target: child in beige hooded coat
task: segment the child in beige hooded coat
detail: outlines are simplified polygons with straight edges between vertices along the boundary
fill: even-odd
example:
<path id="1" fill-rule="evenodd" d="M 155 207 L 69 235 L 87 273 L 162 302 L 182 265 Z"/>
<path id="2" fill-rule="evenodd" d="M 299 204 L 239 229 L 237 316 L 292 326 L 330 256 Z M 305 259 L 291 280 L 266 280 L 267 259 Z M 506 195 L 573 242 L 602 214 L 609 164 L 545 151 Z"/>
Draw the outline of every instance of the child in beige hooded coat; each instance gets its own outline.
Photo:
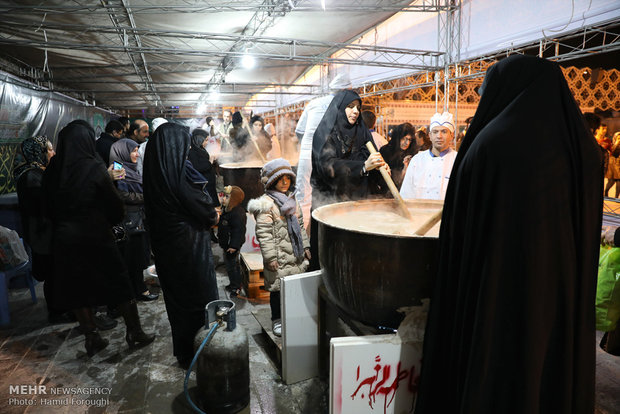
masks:
<path id="1" fill-rule="evenodd" d="M 261 179 L 265 187 L 266 194 L 249 202 L 248 211 L 256 217 L 256 236 L 259 242 L 264 265 L 265 288 L 270 291 L 270 303 L 272 315 L 273 332 L 277 337 L 281 335 L 280 284 L 280 277 L 302 273 L 306 271 L 310 257 L 310 244 L 304 228 L 301 209 L 294 197 L 293 191 L 296 176 L 287 160 L 280 158 L 267 162 L 261 171 Z"/>

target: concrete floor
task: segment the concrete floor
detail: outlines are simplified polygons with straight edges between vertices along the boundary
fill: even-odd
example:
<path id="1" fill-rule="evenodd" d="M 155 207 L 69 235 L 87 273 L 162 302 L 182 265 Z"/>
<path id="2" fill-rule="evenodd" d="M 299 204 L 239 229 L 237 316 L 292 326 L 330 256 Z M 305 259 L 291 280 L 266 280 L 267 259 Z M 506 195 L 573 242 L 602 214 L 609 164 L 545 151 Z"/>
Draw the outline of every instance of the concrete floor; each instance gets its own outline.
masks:
<path id="1" fill-rule="evenodd" d="M 39 303 L 33 306 L 28 289 L 15 289 L 10 291 L 11 324 L 0 329 L 0 412 L 5 413 L 192 413 L 183 393 L 185 371 L 179 368 L 173 355 L 169 326 L 162 296 L 157 301 L 138 303 L 145 331 L 157 333 L 156 341 L 142 349 L 130 351 L 124 339 L 125 331 L 122 321 L 116 328 L 102 333 L 111 343 L 107 348 L 90 359 L 85 353 L 83 336 L 78 333 L 76 323 L 48 325 L 41 284 L 37 284 Z M 269 303 L 257 303 L 242 299 L 233 299 L 237 305 L 237 322 L 248 332 L 250 351 L 251 403 L 242 413 L 320 414 L 328 412 L 328 392 L 326 383 L 317 378 L 290 385 L 283 384 L 271 339 L 266 335 L 252 313 L 268 311 Z M 597 347 L 596 414 L 620 414 L 620 358 L 605 353 Z M 18 385 L 45 385 L 47 394 L 34 394 L 32 389 L 20 395 L 9 387 Z M 220 298 L 228 298 L 223 288 L 228 282 L 223 265 L 217 265 Z M 51 393 L 52 389 L 76 392 L 72 386 L 86 393 L 65 396 Z M 190 381 L 190 395 L 194 391 L 196 375 L 192 374 Z M 220 248 L 213 246 L 217 261 Z"/>
<path id="2" fill-rule="evenodd" d="M 181 369 L 172 353 L 172 342 L 163 297 L 153 302 L 139 302 L 139 309 L 145 331 L 157 333 L 156 341 L 144 348 L 130 351 L 124 338 L 125 329 L 121 318 L 117 327 L 101 334 L 111 342 L 106 349 L 89 359 L 85 352 L 83 336 L 78 333 L 76 323 L 48 325 L 41 283 L 36 288 L 39 303 L 33 306 L 28 289 L 15 289 L 10 291 L 11 324 L 0 330 L 0 413 L 193 413 L 183 393 L 185 371 Z M 237 323 L 247 331 L 250 350 L 250 405 L 240 413 L 266 413 L 300 414 L 327 413 L 328 400 L 326 383 L 317 378 L 286 386 L 282 381 L 272 341 L 263 332 L 252 311 L 269 309 L 269 303 L 257 303 L 234 298 L 237 308 Z M 11 393 L 10 385 L 45 385 L 47 394 L 36 395 L 29 390 L 24 394 Z M 96 387 L 87 394 L 51 395 L 51 388 L 62 389 Z M 224 266 L 217 265 L 220 299 L 228 298 L 223 287 L 228 284 Z M 190 377 L 190 395 L 195 390 L 195 372 Z M 220 248 L 214 246 L 215 255 Z"/>

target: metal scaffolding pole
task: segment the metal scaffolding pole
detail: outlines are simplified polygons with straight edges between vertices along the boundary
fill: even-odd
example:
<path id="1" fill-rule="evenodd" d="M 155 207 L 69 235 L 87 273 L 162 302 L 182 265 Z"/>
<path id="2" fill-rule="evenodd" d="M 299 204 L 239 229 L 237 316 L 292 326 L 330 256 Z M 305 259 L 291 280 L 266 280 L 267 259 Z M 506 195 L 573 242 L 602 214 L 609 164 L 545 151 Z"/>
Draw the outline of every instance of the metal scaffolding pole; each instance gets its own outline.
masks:
<path id="1" fill-rule="evenodd" d="M 451 85 L 450 72 L 452 66 L 460 62 L 461 30 L 461 0 L 445 0 L 445 5 L 446 12 L 438 12 L 438 50 L 444 51 L 443 58 L 443 111 L 448 111 L 450 106 Z M 438 107 L 439 91 L 436 92 L 436 107 Z"/>
<path id="2" fill-rule="evenodd" d="M 276 0 L 266 1 L 261 4 L 255 2 L 230 0 L 225 2 L 221 1 L 203 1 L 196 4 L 157 5 L 153 4 L 135 5 L 131 6 L 134 14 L 203 13 L 262 12 L 273 14 L 283 14 L 293 11 L 297 13 L 306 12 L 321 12 L 325 11 L 320 4 L 303 4 L 299 5 L 300 1 Z M 375 0 L 367 0 L 364 1 L 334 2 L 327 7 L 330 12 L 358 13 L 363 12 L 411 12 L 415 13 L 422 12 L 436 12 L 443 9 L 441 0 L 422 0 L 409 5 L 405 4 L 380 4 Z M 84 4 L 80 5 L 78 1 L 74 0 L 71 5 L 0 5 L 0 13 L 22 14 L 33 13 L 62 14 L 89 15 L 108 14 L 103 6 L 94 5 L 86 1 L 82 0 Z"/>

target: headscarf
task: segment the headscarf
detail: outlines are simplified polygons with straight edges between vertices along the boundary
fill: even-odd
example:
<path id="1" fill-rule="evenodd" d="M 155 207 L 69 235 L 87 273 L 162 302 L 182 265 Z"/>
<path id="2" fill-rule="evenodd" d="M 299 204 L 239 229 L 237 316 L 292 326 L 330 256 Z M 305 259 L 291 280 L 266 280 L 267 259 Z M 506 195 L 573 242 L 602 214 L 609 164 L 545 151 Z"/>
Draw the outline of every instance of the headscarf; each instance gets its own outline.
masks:
<path id="1" fill-rule="evenodd" d="M 262 117 L 258 115 L 255 115 L 250 118 L 250 124 L 249 122 L 250 127 L 253 127 L 254 123 L 257 121 L 261 122 L 263 128 L 265 124 L 263 117 L 262 119 Z"/>
<path id="2" fill-rule="evenodd" d="M 232 124 L 233 126 L 240 125 L 243 123 L 243 118 L 240 112 L 238 111 L 237 111 L 232 114 Z"/>
<path id="3" fill-rule="evenodd" d="M 188 154 L 188 158 L 194 168 L 203 175 L 205 179 L 214 182 L 210 183 L 214 186 L 216 179 L 212 164 L 210 160 L 210 155 L 206 149 L 202 144 L 209 134 L 206 130 L 197 128 L 193 130 L 191 137 L 191 147 Z M 216 197 L 213 191 L 211 194 L 212 198 Z M 214 192 L 214 187 L 212 189 Z"/>
<path id="4" fill-rule="evenodd" d="M 342 95 L 342 102 L 338 107 L 336 121 L 334 126 L 330 132 L 334 132 L 334 128 L 337 128 L 343 135 L 347 135 L 351 137 L 363 136 L 368 129 L 365 125 L 361 116 L 361 99 L 357 93 L 351 90 L 346 90 L 336 95 L 336 96 L 332 103 L 337 99 L 339 95 Z M 346 115 L 345 108 L 352 102 L 356 100 L 360 102 L 360 114 L 354 124 L 351 124 L 348 120 Z M 321 127 L 320 123 L 317 130 Z"/>
<path id="5" fill-rule="evenodd" d="M 137 167 L 137 163 L 132 162 L 131 157 L 131 153 L 134 149 L 140 147 L 133 139 L 123 138 L 114 143 L 111 147 L 110 152 L 110 163 L 113 163 L 114 161 L 122 163 L 125 170 L 125 176 L 124 180 L 131 192 L 135 192 L 142 193 L 142 177 L 138 171 Z"/>
<path id="6" fill-rule="evenodd" d="M 560 68 L 556 63 L 529 56 L 513 55 L 492 66 L 486 74 L 480 103 L 455 161 L 447 191 L 440 230 L 438 268 L 425 332 L 422 368 L 416 410 L 420 414 L 442 412 L 540 412 L 545 411 L 583 413 L 594 412 L 595 328 L 594 307 L 602 214 L 603 176 L 601 151 L 584 121 Z M 532 138 L 534 146 L 519 145 L 525 135 Z M 510 397 L 519 388 L 519 399 Z"/>
<path id="7" fill-rule="evenodd" d="M 190 221 L 196 223 L 211 221 L 214 212 L 212 199 L 204 189 L 205 179 L 191 165 L 187 159 L 190 147 L 190 136 L 187 129 L 177 124 L 167 123 L 158 127 L 146 148 L 144 168 L 144 191 L 146 212 L 149 220 L 159 220 L 168 217 L 172 226 L 178 221 Z"/>
<path id="8" fill-rule="evenodd" d="M 45 169 L 48 162 L 47 155 L 47 144 L 48 140 L 46 136 L 37 136 L 25 139 L 21 144 L 21 148 L 25 161 L 14 169 L 14 179 L 16 182 L 23 173 L 31 169 Z"/>
<path id="9" fill-rule="evenodd" d="M 410 123 L 404 123 L 395 127 L 392 133 L 391 140 L 379 150 L 384 160 L 389 166 L 391 170 L 404 169 L 403 159 L 409 155 L 415 155 L 417 151 L 415 139 L 415 131 L 413 127 Z M 400 141 L 405 135 L 410 135 L 412 139 L 407 150 L 402 151 Z"/>
<path id="10" fill-rule="evenodd" d="M 68 192 L 78 194 L 84 183 L 89 180 L 89 176 L 94 168 L 106 169 L 103 160 L 97 155 L 95 147 L 95 131 L 85 120 L 75 120 L 70 123 L 59 132 L 58 139 L 57 152 L 50 162 L 46 170 L 46 180 L 48 184 L 48 189 L 53 192 L 57 191 Z"/>
<path id="11" fill-rule="evenodd" d="M 200 128 L 197 128 L 193 130 L 191 137 L 191 147 L 206 153 L 206 149 L 203 146 L 204 140 L 208 137 L 209 133 L 205 130 Z"/>
<path id="12" fill-rule="evenodd" d="M 209 116 L 210 117 L 206 117 L 203 127 L 204 130 L 208 131 L 209 136 L 216 136 L 215 125 L 210 125 L 213 120 L 213 118 Z"/>
<path id="13" fill-rule="evenodd" d="M 151 123 L 153 131 L 153 132 L 161 125 L 168 122 L 166 119 L 159 117 L 152 120 Z"/>

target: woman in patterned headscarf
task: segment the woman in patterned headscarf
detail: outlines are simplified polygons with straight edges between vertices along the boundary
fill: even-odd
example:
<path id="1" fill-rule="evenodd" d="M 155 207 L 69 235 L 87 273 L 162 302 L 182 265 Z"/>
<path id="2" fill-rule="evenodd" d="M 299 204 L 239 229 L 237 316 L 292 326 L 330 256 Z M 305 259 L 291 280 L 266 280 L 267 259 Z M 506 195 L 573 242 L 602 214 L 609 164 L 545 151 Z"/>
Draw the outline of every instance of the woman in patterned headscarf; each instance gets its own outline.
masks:
<path id="1" fill-rule="evenodd" d="M 53 150 L 48 154 L 51 144 L 46 136 L 37 136 L 23 140 L 21 146 L 21 151 L 25 161 L 17 166 L 13 172 L 16 185 L 23 231 L 22 236 L 26 243 L 30 246 L 32 253 L 33 276 L 40 281 L 45 280 L 44 287 L 44 293 L 48 310 L 48 316 L 51 323 L 61 319 L 63 312 L 54 308 L 51 292 L 52 287 L 50 246 L 51 236 L 51 225 L 44 213 L 44 204 L 42 196 L 42 182 L 44 171 L 48 164 L 50 158 L 54 155 Z"/>
<path id="2" fill-rule="evenodd" d="M 24 162 L 17 166 L 14 170 L 14 180 L 17 182 L 22 174 L 29 170 L 34 169 L 44 170 L 49 162 L 48 153 L 48 144 L 51 145 L 46 136 L 43 135 L 25 139 L 21 145 L 21 151 L 24 158 Z"/>

